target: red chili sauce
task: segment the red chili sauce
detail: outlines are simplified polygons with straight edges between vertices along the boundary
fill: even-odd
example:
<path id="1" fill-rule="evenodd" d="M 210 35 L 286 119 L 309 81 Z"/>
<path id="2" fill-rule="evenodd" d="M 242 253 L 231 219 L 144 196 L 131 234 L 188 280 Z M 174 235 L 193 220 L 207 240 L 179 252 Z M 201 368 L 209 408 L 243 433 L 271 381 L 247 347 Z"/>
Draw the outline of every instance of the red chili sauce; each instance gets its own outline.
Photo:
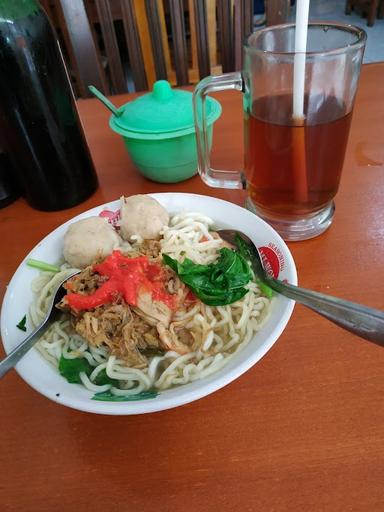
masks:
<path id="1" fill-rule="evenodd" d="M 112 303 L 121 296 L 128 305 L 137 306 L 137 301 L 138 293 L 143 292 L 150 292 L 154 301 L 160 301 L 164 303 L 171 309 L 175 309 L 177 306 L 175 296 L 168 293 L 165 288 L 165 273 L 160 263 L 151 263 L 147 256 L 143 256 L 132 258 L 123 256 L 120 251 L 116 250 L 101 263 L 93 265 L 93 270 L 99 274 L 108 278 L 95 292 L 89 295 L 85 295 L 74 293 L 68 293 L 66 296 L 66 301 L 69 306 L 77 311 L 93 309 L 102 305 Z"/>

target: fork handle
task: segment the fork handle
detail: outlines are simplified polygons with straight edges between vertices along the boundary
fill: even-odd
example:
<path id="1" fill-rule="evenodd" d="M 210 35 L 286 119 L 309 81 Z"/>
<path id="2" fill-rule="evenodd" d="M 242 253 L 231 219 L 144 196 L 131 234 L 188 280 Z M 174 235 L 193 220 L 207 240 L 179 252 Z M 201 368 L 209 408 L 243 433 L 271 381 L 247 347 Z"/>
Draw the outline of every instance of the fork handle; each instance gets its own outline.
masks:
<path id="1" fill-rule="evenodd" d="M 25 354 L 29 351 L 42 335 L 48 328 L 52 322 L 47 321 L 36 329 L 11 352 L 0 362 L 0 378 L 2 378 L 8 371 L 14 367 Z"/>
<path id="2" fill-rule="evenodd" d="M 269 285 L 272 289 L 289 298 L 308 307 L 343 328 L 363 338 L 379 345 L 384 346 L 384 312 L 355 303 L 310 290 L 287 284 L 272 278 L 267 278 L 264 282 Z"/>

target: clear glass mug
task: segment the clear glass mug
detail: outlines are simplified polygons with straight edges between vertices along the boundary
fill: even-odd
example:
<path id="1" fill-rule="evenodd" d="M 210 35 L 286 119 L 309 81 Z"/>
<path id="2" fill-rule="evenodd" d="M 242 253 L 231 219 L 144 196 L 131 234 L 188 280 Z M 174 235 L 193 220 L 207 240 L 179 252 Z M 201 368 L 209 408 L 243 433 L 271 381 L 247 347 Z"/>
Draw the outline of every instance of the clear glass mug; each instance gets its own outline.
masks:
<path id="1" fill-rule="evenodd" d="M 307 53 L 295 53 L 295 24 L 273 26 L 254 32 L 245 42 L 243 71 L 205 78 L 196 87 L 193 98 L 197 144 L 199 173 L 204 182 L 213 187 L 247 189 L 247 207 L 274 227 L 285 240 L 303 240 L 317 236 L 330 226 L 334 213 L 334 198 L 338 190 L 367 33 L 358 27 L 333 23 L 310 23 L 308 27 Z M 205 106 L 205 98 L 208 93 L 231 89 L 243 91 L 244 133 L 244 171 L 228 171 L 211 169 L 210 165 Z"/>

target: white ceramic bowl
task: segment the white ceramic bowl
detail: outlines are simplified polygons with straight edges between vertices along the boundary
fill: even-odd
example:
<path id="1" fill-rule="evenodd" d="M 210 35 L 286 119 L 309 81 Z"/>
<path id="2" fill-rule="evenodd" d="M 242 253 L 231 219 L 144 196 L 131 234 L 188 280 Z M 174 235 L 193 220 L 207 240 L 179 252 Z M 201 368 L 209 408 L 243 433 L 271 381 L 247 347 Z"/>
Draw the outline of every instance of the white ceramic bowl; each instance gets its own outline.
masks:
<path id="1" fill-rule="evenodd" d="M 272 302 L 270 315 L 265 325 L 241 351 L 223 368 L 210 376 L 198 381 L 161 392 L 155 398 L 131 402 L 106 402 L 91 400 L 93 394 L 81 385 L 68 383 L 34 348 L 18 363 L 16 370 L 27 383 L 41 394 L 58 403 L 80 410 L 94 413 L 118 415 L 138 414 L 159 411 L 182 405 L 203 397 L 225 386 L 240 376 L 258 362 L 265 353 L 271 348 L 283 331 L 292 313 L 294 302 L 276 294 Z M 267 254 L 278 277 L 293 284 L 297 284 L 296 268 L 291 254 L 281 237 L 265 222 L 245 209 L 231 203 L 210 197 L 191 194 L 163 193 L 151 195 L 156 199 L 172 214 L 184 211 L 198 211 L 211 217 L 220 228 L 232 228 L 240 230 L 249 236 Z M 62 255 L 63 236 L 69 224 L 79 219 L 98 214 L 103 210 L 117 210 L 121 204 L 119 200 L 90 209 L 60 226 L 38 243 L 20 264 L 7 289 L 1 311 L 1 333 L 5 351 L 8 353 L 22 341 L 26 335 L 15 326 L 27 312 L 33 295 L 29 285 L 38 272 L 24 263 L 28 257 L 52 263 L 59 261 Z"/>

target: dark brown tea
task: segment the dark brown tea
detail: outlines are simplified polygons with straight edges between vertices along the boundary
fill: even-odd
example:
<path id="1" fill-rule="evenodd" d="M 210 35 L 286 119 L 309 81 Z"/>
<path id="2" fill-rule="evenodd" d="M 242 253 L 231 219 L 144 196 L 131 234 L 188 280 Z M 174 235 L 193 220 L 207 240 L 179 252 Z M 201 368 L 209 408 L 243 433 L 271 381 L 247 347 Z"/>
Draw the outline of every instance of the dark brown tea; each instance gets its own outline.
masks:
<path id="1" fill-rule="evenodd" d="M 303 126 L 295 126 L 292 117 L 292 95 L 276 95 L 258 99 L 253 104 L 251 113 L 245 111 L 245 169 L 248 185 L 248 194 L 254 205 L 277 214 L 287 215 L 304 214 L 319 210 L 329 203 L 336 194 L 339 184 L 351 119 L 351 112 L 346 115 L 344 106 L 334 97 L 315 96 L 305 100 L 306 119 Z"/>

